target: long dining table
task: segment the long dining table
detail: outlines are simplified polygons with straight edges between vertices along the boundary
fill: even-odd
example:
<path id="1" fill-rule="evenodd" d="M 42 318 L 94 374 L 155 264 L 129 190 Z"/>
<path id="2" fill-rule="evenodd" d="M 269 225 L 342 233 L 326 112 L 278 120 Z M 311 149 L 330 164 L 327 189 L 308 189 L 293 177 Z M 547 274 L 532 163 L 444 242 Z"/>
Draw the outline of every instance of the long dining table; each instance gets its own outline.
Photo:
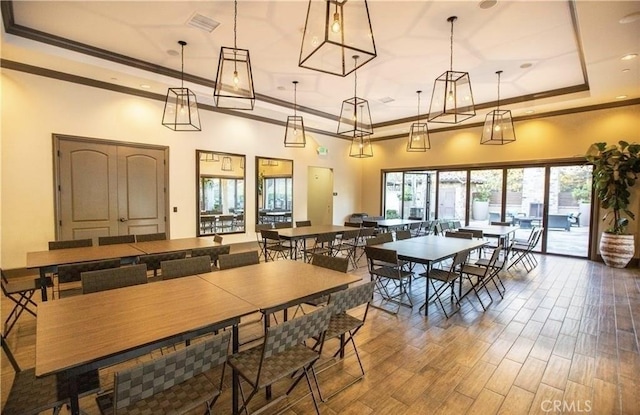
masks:
<path id="1" fill-rule="evenodd" d="M 220 243 L 214 242 L 212 235 L 211 237 L 193 237 L 173 239 L 161 240 L 138 242 L 130 244 L 133 247 L 146 254 L 154 254 L 179 251 L 190 251 L 190 249 L 217 246 L 223 245 Z"/>
<path id="2" fill-rule="evenodd" d="M 283 239 L 291 242 L 293 259 L 297 259 L 297 250 L 296 248 L 300 241 L 302 244 L 302 251 L 306 251 L 306 239 L 315 237 L 320 234 L 335 233 L 339 234 L 345 231 L 352 230 L 355 228 L 338 225 L 313 225 L 311 226 L 306 226 L 291 228 L 287 228 L 277 229 L 279 236 Z"/>
<path id="3" fill-rule="evenodd" d="M 436 235 L 428 235 L 426 236 L 416 237 L 403 240 L 384 243 L 375 246 L 396 251 L 399 259 L 410 262 L 422 264 L 427 272 L 430 270 L 433 264 L 453 256 L 459 252 L 478 248 L 486 244 L 487 240 L 477 239 L 466 239 L 440 236 Z M 428 304 L 428 290 L 425 290 L 425 304 Z M 429 307 L 425 306 L 425 316 Z"/>
<path id="4" fill-rule="evenodd" d="M 484 225 L 482 226 L 468 226 L 458 229 L 458 231 L 463 232 L 466 230 L 474 230 L 476 231 L 481 230 L 484 236 L 501 239 L 505 248 L 509 245 L 509 240 L 515 233 L 518 227 L 498 225 Z"/>
<path id="5" fill-rule="evenodd" d="M 361 277 L 335 271 L 296 261 L 282 260 L 123 288 L 67 298 L 39 305 L 36 332 L 36 376 L 64 372 L 68 373 L 72 413 L 79 414 L 77 376 L 87 371 L 116 364 L 145 354 L 155 349 L 188 340 L 196 336 L 226 327 L 233 326 L 233 352 L 238 351 L 238 324 L 241 317 L 256 312 L 262 312 L 267 315 L 311 299 L 345 288 L 350 284 L 359 281 Z M 238 406 L 237 373 L 233 372 L 232 413 L 237 414 Z M 269 318 L 265 318 L 267 327 Z"/>

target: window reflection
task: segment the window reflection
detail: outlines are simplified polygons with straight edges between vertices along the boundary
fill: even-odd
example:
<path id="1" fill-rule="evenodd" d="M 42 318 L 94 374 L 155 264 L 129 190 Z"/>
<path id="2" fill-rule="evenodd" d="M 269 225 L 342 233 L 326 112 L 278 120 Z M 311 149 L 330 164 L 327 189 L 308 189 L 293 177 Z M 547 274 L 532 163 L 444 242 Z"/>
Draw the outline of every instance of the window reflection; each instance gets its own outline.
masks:
<path id="1" fill-rule="evenodd" d="M 257 173 L 257 224 L 284 222 L 291 222 L 293 207 L 293 161 L 289 160 L 264 158 L 257 157 L 256 161 Z"/>
<path id="2" fill-rule="evenodd" d="M 245 204 L 245 189 L 244 156 L 240 155 L 203 151 L 197 150 L 199 190 L 198 188 L 198 235 L 209 235 L 225 233 L 237 233 L 245 231 L 245 220 L 244 216 Z"/>

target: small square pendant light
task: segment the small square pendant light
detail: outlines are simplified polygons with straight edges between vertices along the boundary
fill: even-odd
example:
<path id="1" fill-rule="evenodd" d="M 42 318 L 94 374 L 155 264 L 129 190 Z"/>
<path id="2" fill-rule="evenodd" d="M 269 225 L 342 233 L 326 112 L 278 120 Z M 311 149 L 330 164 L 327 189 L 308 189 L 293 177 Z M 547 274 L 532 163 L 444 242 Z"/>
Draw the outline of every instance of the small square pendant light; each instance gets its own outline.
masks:
<path id="1" fill-rule="evenodd" d="M 287 121 L 284 142 L 284 146 L 287 147 L 304 148 L 306 145 L 306 137 L 303 118 L 302 116 L 297 116 L 297 87 L 298 81 L 293 81 L 294 89 L 294 116 L 287 116 Z"/>
<path id="2" fill-rule="evenodd" d="M 450 69 L 438 77 L 435 81 L 430 105 L 428 121 L 442 123 L 456 124 L 476 115 L 475 110 L 469 75 L 467 72 L 463 72 L 453 71 L 453 25 L 457 17 L 453 16 L 446 20 L 451 23 L 450 48 Z"/>
<path id="3" fill-rule="evenodd" d="M 236 44 L 237 34 L 237 0 L 234 3 L 234 44 L 233 48 L 225 47 L 221 48 L 217 74 L 215 82 L 214 97 L 216 107 L 221 108 L 244 110 L 253 110 L 255 102 L 255 95 L 249 53 L 247 49 L 238 49 Z"/>
<path id="4" fill-rule="evenodd" d="M 480 144 L 497 145 L 501 145 L 508 144 L 516 140 L 512 116 L 510 110 L 500 110 L 500 78 L 502 71 L 497 71 L 498 79 L 498 96 L 496 109 L 488 113 L 485 119 L 484 127 L 482 133 Z"/>
<path id="5" fill-rule="evenodd" d="M 175 131 L 201 131 L 200 121 L 195 93 L 184 87 L 184 47 L 187 43 L 183 41 L 179 41 L 181 48 L 181 59 L 182 63 L 181 70 L 181 88 L 169 88 L 167 93 L 163 115 L 162 125 Z"/>
<path id="6" fill-rule="evenodd" d="M 354 70 L 345 59 L 354 53 L 358 53 L 362 58 L 357 66 L 362 66 L 377 56 L 368 7 L 366 0 L 310 0 L 308 6 L 300 53 L 299 66 L 305 68 L 340 76 L 344 77 Z"/>
<path id="7" fill-rule="evenodd" d="M 406 152 L 424 152 L 428 149 L 430 149 L 430 141 L 428 127 L 426 123 L 420 123 L 420 95 L 422 91 L 417 91 L 418 97 L 418 117 L 417 122 L 412 124 L 410 128 L 409 138 L 407 143 Z"/>
<path id="8" fill-rule="evenodd" d="M 350 147 L 350 157 L 359 158 L 364 158 L 373 157 L 372 144 L 371 146 L 370 135 L 357 135 L 353 137 Z"/>
<path id="9" fill-rule="evenodd" d="M 357 72 L 354 68 L 354 95 L 353 97 L 343 101 L 339 121 L 337 132 L 338 134 L 347 136 L 352 138 L 350 157 L 370 157 L 373 155 L 369 136 L 373 133 L 373 130 L 368 100 L 357 97 Z M 353 55 L 354 65 L 357 68 L 358 55 Z"/>

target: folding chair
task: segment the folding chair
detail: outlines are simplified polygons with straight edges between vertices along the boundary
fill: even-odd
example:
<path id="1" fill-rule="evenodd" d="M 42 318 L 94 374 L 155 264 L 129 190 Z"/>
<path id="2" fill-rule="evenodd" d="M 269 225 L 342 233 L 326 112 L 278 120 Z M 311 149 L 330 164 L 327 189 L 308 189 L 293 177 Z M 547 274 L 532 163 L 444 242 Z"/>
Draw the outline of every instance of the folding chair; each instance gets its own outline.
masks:
<path id="1" fill-rule="evenodd" d="M 424 273 L 419 274 L 427 279 L 426 290 L 426 302 L 419 308 L 427 307 L 433 298 L 437 301 L 446 317 L 449 318 L 450 316 L 446 311 L 444 304 L 441 297 L 449 288 L 450 292 L 450 298 L 452 305 L 456 305 L 456 309 L 452 315 L 459 310 L 459 299 L 455 292 L 455 284 L 456 280 L 460 281 L 462 268 L 469 254 L 469 250 L 465 250 L 457 253 L 454 257 L 449 270 L 445 270 L 437 268 L 433 268 Z M 429 284 L 434 289 L 433 294 L 429 295 Z M 437 287 L 436 282 L 440 282 Z"/>
<path id="2" fill-rule="evenodd" d="M 358 241 L 360 233 L 360 228 L 355 229 L 342 232 L 342 236 L 338 245 L 334 247 L 334 253 L 344 255 L 353 265 L 354 269 L 358 268 L 356 260 L 356 250 L 358 246 Z M 314 260 L 312 257 L 312 261 Z"/>
<path id="3" fill-rule="evenodd" d="M 136 235 L 131 234 L 129 235 L 103 236 L 98 238 L 98 246 L 117 244 L 132 243 L 136 243 Z"/>
<path id="4" fill-rule="evenodd" d="M 354 339 L 355 335 L 365 323 L 368 312 L 369 306 L 372 300 L 375 283 L 373 281 L 331 294 L 329 300 L 329 306 L 332 307 L 332 315 L 325 336 L 325 343 L 332 338 L 339 338 L 340 342 L 339 348 L 333 355 L 334 363 L 320 368 L 313 372 L 321 400 L 325 402 L 338 393 L 362 379 L 365 373 Z M 331 392 L 324 398 L 322 391 L 317 375 L 328 369 L 336 364 L 341 360 L 345 358 L 345 349 L 348 343 L 351 343 L 360 368 L 360 375 L 356 377 L 346 384 Z M 356 318 L 347 312 L 364 305 L 366 305 L 362 318 Z"/>
<path id="5" fill-rule="evenodd" d="M 522 263 L 526 271 L 529 272 L 537 266 L 538 262 L 534 254 L 534 250 L 539 241 L 543 231 L 543 227 L 538 227 L 533 230 L 531 235 L 527 244 L 523 244 L 516 241 L 512 247 L 512 252 L 515 259 L 509 266 L 509 270 L 520 263 Z"/>
<path id="6" fill-rule="evenodd" d="M 312 257 L 317 254 L 333 256 L 334 248 L 334 244 L 336 239 L 337 233 L 335 232 L 330 232 L 328 233 L 323 233 L 316 235 L 314 243 L 312 247 L 304 250 L 304 254 L 306 262 L 310 262 Z"/>
<path id="7" fill-rule="evenodd" d="M 81 293 L 81 286 L 77 287 L 75 283 L 81 283 L 81 273 L 89 271 L 93 271 L 120 267 L 120 258 L 113 259 L 60 265 L 58 267 L 58 298 L 62 298 L 64 296 L 68 296 Z M 71 288 L 63 290 L 61 286 L 66 285 L 71 285 Z"/>
<path id="8" fill-rule="evenodd" d="M 165 240 L 167 239 L 165 231 L 161 233 L 141 234 L 135 235 L 135 238 L 136 242 L 155 241 L 161 240 Z"/>
<path id="9" fill-rule="evenodd" d="M 259 257 L 265 258 L 266 262 L 266 258 L 264 246 L 264 239 L 262 238 L 261 231 L 264 230 L 269 230 L 273 229 L 273 225 L 270 223 L 266 224 L 256 224 L 255 227 L 256 239 L 259 249 Z"/>
<path id="10" fill-rule="evenodd" d="M 35 368 L 21 370 L 7 343 L 3 334 L 1 340 L 1 346 L 15 372 L 15 376 L 2 411 L 2 415 L 35 415 L 52 408 L 54 415 L 59 413 L 63 405 L 69 404 L 68 385 L 68 378 L 65 372 L 55 375 L 40 377 L 35 377 Z M 98 370 L 96 369 L 79 376 L 77 380 L 79 396 L 84 396 L 98 391 L 100 387 Z"/>
<path id="11" fill-rule="evenodd" d="M 398 260 L 397 253 L 395 250 L 391 250 L 379 248 L 372 246 L 366 246 L 365 250 L 369 266 L 369 271 L 372 281 L 375 281 L 375 290 L 381 297 L 383 302 L 393 302 L 399 307 L 394 311 L 390 311 L 383 307 L 374 305 L 376 307 L 393 314 L 397 314 L 402 306 L 412 308 L 413 304 L 410 296 L 407 291 L 405 281 L 410 282 L 413 273 L 403 268 L 403 262 Z M 406 298 L 406 302 L 402 300 Z"/>
<path id="12" fill-rule="evenodd" d="M 484 310 L 486 311 L 486 307 L 483 302 L 480 296 L 480 291 L 484 288 L 492 303 L 493 299 L 487 288 L 488 283 L 493 280 L 492 276 L 497 270 L 496 265 L 502 246 L 500 245 L 494 249 L 490 258 L 486 266 L 464 264 L 461 271 L 463 276 L 469 280 L 471 286 L 460 298 L 460 300 L 470 293 L 473 292 Z M 494 280 L 494 284 L 502 298 L 502 294 Z"/>
<path id="13" fill-rule="evenodd" d="M 142 255 L 137 258 L 137 263 L 142 264 L 146 264 L 148 270 L 153 270 L 153 276 L 157 278 L 157 272 L 161 267 L 161 262 L 179 259 L 182 259 L 186 257 L 186 251 L 176 251 L 174 252 L 169 252 L 156 254 L 152 254 Z"/>
<path id="14" fill-rule="evenodd" d="M 229 346 L 231 331 L 225 331 L 201 342 L 195 343 L 173 352 L 129 369 L 123 370 L 114 374 L 114 392 L 99 396 L 95 399 L 102 414 L 124 415 L 161 414 L 182 414 L 193 411 L 199 407 L 204 406 L 205 412 L 211 414 L 211 410 L 221 392 Z M 222 365 L 220 381 L 209 379 L 209 371 Z"/>
<path id="15" fill-rule="evenodd" d="M 279 257 L 282 259 L 286 259 L 292 248 L 289 246 L 284 244 L 280 237 L 279 233 L 275 230 L 263 229 L 261 232 L 265 254 L 265 262 L 269 260 L 274 260 Z"/>
<path id="16" fill-rule="evenodd" d="M 93 240 L 89 238 L 89 239 L 66 240 L 56 241 L 49 241 L 48 245 L 48 249 L 51 250 L 64 249 L 80 247 L 89 247 L 93 246 Z"/>
<path id="17" fill-rule="evenodd" d="M 328 326 L 331 315 L 331 307 L 323 307 L 315 311 L 276 325 L 267 328 L 263 344 L 240 352 L 231 356 L 227 362 L 238 372 L 239 377 L 238 381 L 242 402 L 239 412 L 244 411 L 248 413 L 248 405 L 260 389 L 270 386 L 279 380 L 286 378 L 293 375 L 293 379 L 285 394 L 272 400 L 256 412 L 261 412 L 270 408 L 289 396 L 302 378 L 306 379 L 309 392 L 295 401 L 290 403 L 279 412 L 283 412 L 308 396 L 311 396 L 316 413 L 320 414 L 309 376 L 309 372 L 320 356 L 325 332 Z M 304 341 L 313 338 L 320 339 L 320 346 L 316 351 L 304 345 Z M 245 397 L 243 381 L 250 386 L 250 393 Z"/>
<path id="18" fill-rule="evenodd" d="M 315 254 L 312 258 L 312 265 L 344 273 L 348 271 L 349 262 L 348 258 L 327 256 L 328 255 Z M 326 304 L 329 298 L 329 295 L 324 295 L 303 303 L 317 307 Z M 299 304 L 296 309 L 293 316 L 295 318 L 299 310 L 304 314 L 304 310 L 301 303 Z"/>
<path id="19" fill-rule="evenodd" d="M 397 240 L 402 240 L 409 239 L 413 236 L 410 230 L 399 230 L 395 232 L 396 241 Z"/>
<path id="20" fill-rule="evenodd" d="M 8 336 L 10 332 L 24 311 L 35 317 L 37 316 L 37 305 L 32 298 L 36 291 L 41 287 L 39 278 L 22 279 L 15 281 L 10 281 L 6 274 L 7 271 L 0 269 L 1 279 L 1 286 L 4 296 L 11 300 L 14 304 L 13 308 L 5 320 L 3 330 L 3 336 Z M 50 277 L 46 279 L 50 282 Z"/>

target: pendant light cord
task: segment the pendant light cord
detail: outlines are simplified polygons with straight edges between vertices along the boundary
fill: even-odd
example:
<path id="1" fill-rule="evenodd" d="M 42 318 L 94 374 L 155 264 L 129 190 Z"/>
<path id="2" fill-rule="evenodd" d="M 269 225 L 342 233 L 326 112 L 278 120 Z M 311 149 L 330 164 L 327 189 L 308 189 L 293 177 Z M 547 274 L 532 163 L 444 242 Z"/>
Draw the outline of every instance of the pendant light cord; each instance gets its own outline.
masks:
<path id="1" fill-rule="evenodd" d="M 497 106 L 496 110 L 499 110 L 500 102 L 500 80 L 502 71 L 497 71 L 498 79 L 498 91 Z"/>
<path id="2" fill-rule="evenodd" d="M 183 90 L 184 86 L 184 47 L 186 44 L 187 43 L 183 41 L 179 41 L 179 43 L 181 46 L 181 87 Z"/>
<path id="3" fill-rule="evenodd" d="M 297 106 L 297 81 L 295 81 L 293 82 L 294 86 L 294 117 L 298 116 L 297 115 L 297 110 L 296 112 Z"/>
<path id="4" fill-rule="evenodd" d="M 422 91 L 417 91 L 418 97 L 418 115 L 417 122 L 419 125 L 420 121 L 420 95 Z"/>
<path id="5" fill-rule="evenodd" d="M 456 18 L 454 17 L 452 18 L 450 18 L 451 23 L 450 42 L 450 71 L 453 71 L 453 28 L 454 22 Z"/>
<path id="6" fill-rule="evenodd" d="M 234 49 L 237 49 L 237 0 L 234 0 Z"/>

